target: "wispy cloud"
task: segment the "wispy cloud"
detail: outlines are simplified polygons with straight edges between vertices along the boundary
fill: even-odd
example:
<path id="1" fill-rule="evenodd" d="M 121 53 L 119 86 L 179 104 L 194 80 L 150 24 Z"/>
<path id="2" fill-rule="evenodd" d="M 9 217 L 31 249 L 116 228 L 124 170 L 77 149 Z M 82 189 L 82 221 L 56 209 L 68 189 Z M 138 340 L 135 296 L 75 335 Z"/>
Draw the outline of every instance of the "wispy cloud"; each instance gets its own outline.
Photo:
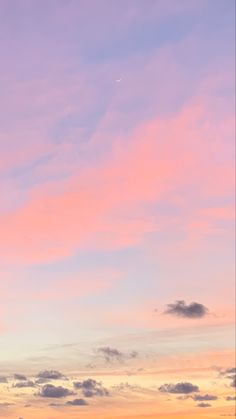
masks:
<path id="1" fill-rule="evenodd" d="M 211 407 L 211 404 L 202 402 L 202 403 L 197 404 L 197 407 L 203 408 L 207 408 Z"/>

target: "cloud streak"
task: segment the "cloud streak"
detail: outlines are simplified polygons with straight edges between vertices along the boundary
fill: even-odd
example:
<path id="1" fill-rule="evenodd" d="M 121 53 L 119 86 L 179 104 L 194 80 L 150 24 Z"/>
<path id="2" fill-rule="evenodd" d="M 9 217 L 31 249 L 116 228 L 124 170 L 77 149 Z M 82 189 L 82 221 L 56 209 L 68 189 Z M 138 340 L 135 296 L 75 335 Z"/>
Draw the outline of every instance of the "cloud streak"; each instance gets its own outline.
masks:
<path id="1" fill-rule="evenodd" d="M 75 399 L 71 401 L 68 401 L 67 400 L 66 405 L 73 406 L 87 406 L 88 404 L 86 400 L 82 399 Z"/>
<path id="2" fill-rule="evenodd" d="M 193 398 L 193 400 L 198 401 L 213 401 L 218 399 L 219 398 L 215 395 L 207 394 L 203 395 L 195 395 Z"/>

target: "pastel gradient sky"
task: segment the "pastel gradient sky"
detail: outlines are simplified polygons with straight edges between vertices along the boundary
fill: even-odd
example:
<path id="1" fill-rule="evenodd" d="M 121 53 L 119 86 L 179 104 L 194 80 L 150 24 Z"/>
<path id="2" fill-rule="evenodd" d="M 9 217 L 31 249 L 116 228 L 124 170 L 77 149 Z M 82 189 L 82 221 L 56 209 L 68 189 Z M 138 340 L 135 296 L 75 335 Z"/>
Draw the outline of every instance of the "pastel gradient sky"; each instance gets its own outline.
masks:
<path id="1" fill-rule="evenodd" d="M 234 147 L 235 125 L 234 92 L 235 0 L 0 0 L 0 92 L 0 417 L 14 419 L 196 419 L 200 418 L 213 419 L 234 415 L 235 378 L 234 351 Z"/>

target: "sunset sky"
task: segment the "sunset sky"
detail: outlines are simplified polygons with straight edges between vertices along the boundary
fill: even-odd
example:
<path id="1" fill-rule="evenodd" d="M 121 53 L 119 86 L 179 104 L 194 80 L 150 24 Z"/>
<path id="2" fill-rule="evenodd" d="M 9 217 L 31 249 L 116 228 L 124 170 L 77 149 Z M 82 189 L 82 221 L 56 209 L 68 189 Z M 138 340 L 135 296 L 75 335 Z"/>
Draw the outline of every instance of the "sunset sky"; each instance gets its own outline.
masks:
<path id="1" fill-rule="evenodd" d="M 234 262 L 234 58 L 235 0 L 0 0 L 0 191 L 0 418 L 14 419 L 218 419 L 235 415 L 234 315 L 235 311 Z"/>

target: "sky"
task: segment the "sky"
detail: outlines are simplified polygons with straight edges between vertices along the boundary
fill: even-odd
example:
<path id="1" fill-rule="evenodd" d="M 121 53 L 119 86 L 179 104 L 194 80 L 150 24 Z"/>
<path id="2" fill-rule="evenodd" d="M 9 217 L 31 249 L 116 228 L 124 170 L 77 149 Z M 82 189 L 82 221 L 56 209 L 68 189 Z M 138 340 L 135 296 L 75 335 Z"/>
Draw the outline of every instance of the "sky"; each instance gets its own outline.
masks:
<path id="1" fill-rule="evenodd" d="M 234 248 L 235 29 L 235 1 L 228 0 L 0 0 L 0 191 L 0 417 L 14 419 L 216 419 L 235 415 L 234 315 L 235 311 Z"/>

